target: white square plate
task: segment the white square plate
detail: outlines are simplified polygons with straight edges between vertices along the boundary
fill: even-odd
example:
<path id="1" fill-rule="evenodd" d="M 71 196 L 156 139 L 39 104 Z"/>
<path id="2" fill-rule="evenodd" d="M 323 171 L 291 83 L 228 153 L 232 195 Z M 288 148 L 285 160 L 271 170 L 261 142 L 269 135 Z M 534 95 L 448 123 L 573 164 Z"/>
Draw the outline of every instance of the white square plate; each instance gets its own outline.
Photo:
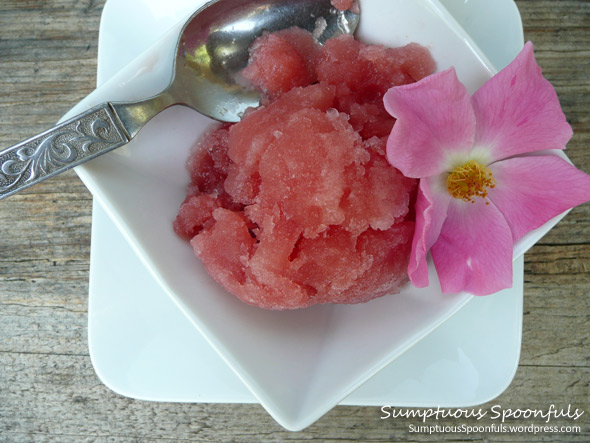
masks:
<path id="1" fill-rule="evenodd" d="M 122 395 L 147 401 L 226 403 L 256 403 L 256 398 L 161 289 L 99 204 L 95 202 L 93 213 L 89 313 L 89 349 L 93 365 L 99 378 L 112 390 Z M 521 341 L 523 294 L 523 257 L 514 262 L 514 287 L 488 297 L 476 297 L 450 319 L 412 347 L 340 402 L 340 404 L 374 406 L 389 405 L 412 407 L 465 407 L 490 401 L 504 391 L 512 380 L 518 365 Z"/>
<path id="2" fill-rule="evenodd" d="M 470 299 L 469 295 L 441 296 L 434 274 L 432 288 L 424 290 L 408 289 L 400 296 L 386 297 L 360 306 L 320 306 L 293 312 L 269 312 L 247 306 L 226 294 L 207 276 L 187 245 L 174 236 L 170 224 L 183 197 L 188 175 L 181 174 L 190 147 L 210 121 L 186 109 L 177 107 L 166 111 L 149 124 L 131 144 L 77 169 L 79 174 L 158 282 L 275 419 L 288 429 L 300 429 L 310 424 L 370 377 L 445 321 Z M 434 1 L 363 0 L 363 17 L 359 33 L 360 39 L 396 46 L 413 40 L 430 47 L 440 70 L 453 64 L 463 82 L 473 91 L 491 75 L 493 68 L 447 11 Z M 164 87 L 171 76 L 170 62 L 180 24 L 172 23 L 177 16 L 170 14 L 171 31 L 72 111 L 79 111 L 105 100 L 130 100 L 152 95 Z M 134 12 L 140 4 L 162 11 L 183 10 L 187 16 L 203 2 L 168 1 L 165 10 L 160 2 L 132 0 L 128 3 Z M 388 29 L 387 39 L 377 31 Z M 522 246 L 523 250 L 533 244 L 534 240 Z"/>

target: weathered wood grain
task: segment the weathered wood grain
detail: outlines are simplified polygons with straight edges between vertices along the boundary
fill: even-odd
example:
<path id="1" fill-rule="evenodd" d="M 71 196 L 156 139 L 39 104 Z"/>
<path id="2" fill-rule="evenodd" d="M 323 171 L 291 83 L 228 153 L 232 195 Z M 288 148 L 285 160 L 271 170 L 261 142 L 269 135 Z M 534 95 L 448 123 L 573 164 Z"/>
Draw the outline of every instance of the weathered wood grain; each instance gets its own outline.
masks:
<path id="1" fill-rule="evenodd" d="M 408 432 L 408 420 L 381 420 L 379 407 L 337 407 L 312 426 L 300 433 L 285 433 L 259 405 L 221 405 L 149 403 L 120 397 L 107 389 L 96 377 L 88 353 L 86 331 L 91 208 L 91 196 L 72 171 L 0 202 L 0 442 L 27 441 L 119 441 L 123 442 L 166 441 L 357 441 L 590 441 L 590 204 L 575 209 L 527 254 L 525 262 L 525 296 L 522 355 L 517 373 L 507 391 L 481 408 L 498 404 L 505 408 L 577 407 L 584 411 L 581 434 L 440 434 L 433 436 Z M 59 117 L 94 88 L 99 20 L 105 0 L 3 0 L 0 4 L 0 146 L 9 146 L 51 126 Z M 546 77 L 554 84 L 567 117 L 576 132 L 568 147 L 570 159 L 580 168 L 590 173 L 590 2 L 583 0 L 518 0 L 527 39 L 535 43 L 537 58 Z M 440 425 L 491 424 L 490 420 L 439 420 Z M 530 424 L 531 420 L 516 420 L 520 424 Z M 562 420 L 556 424 L 572 424 Z"/>

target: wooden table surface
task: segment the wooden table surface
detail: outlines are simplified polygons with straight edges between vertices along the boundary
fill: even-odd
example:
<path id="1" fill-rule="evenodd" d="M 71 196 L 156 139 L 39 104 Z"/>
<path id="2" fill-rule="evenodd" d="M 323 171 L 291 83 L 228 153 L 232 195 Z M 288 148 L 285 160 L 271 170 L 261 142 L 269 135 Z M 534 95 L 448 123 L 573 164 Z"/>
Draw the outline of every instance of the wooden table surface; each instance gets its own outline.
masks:
<path id="1" fill-rule="evenodd" d="M 379 407 L 337 407 L 301 433 L 285 432 L 259 405 L 175 404 L 145 402 L 121 397 L 104 386 L 96 376 L 89 357 L 87 338 L 87 314 L 92 196 L 72 171 L 0 202 L 0 442 L 25 441 L 292 441 L 316 439 L 328 441 L 590 441 L 590 203 L 576 208 L 525 256 L 525 284 L 522 350 L 519 368 L 511 385 L 501 396 L 480 408 L 501 405 L 502 409 L 520 409 L 577 408 L 585 413 L 579 420 L 554 419 L 550 425 L 581 426 L 580 432 L 502 433 L 449 433 L 434 435 L 411 433 L 408 426 L 413 420 L 382 420 Z M 0 5 L 0 146 L 8 147 L 51 126 L 65 112 L 94 88 L 99 22 L 105 0 L 1 0 Z M 590 2 L 586 0 L 518 0 L 527 39 L 535 43 L 538 62 L 556 89 L 575 134 L 568 147 L 568 154 L 575 165 L 590 174 Z M 440 419 L 438 425 L 492 425 L 493 420 Z M 543 425 L 544 419 L 514 419 L 511 424 Z"/>

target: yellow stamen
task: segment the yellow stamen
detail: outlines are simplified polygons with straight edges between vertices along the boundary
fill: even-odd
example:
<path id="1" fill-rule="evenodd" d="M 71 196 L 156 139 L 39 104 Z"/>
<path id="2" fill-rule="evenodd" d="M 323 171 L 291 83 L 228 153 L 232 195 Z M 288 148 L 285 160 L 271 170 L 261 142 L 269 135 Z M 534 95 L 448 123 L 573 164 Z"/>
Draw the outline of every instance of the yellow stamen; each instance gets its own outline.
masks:
<path id="1" fill-rule="evenodd" d="M 487 198 L 489 188 L 494 188 L 496 183 L 491 171 L 488 167 L 473 160 L 471 160 L 466 163 L 454 169 L 449 175 L 446 182 L 447 189 L 454 198 L 461 199 L 467 202 L 475 203 L 475 197 Z"/>

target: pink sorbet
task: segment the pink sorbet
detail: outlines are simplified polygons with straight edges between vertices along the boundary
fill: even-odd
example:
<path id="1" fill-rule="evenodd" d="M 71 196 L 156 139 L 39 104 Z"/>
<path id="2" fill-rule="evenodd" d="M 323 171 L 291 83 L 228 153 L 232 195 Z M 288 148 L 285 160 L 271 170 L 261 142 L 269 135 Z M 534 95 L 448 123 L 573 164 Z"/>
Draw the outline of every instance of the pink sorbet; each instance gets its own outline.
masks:
<path id="1" fill-rule="evenodd" d="M 173 226 L 177 234 L 188 239 L 207 270 L 221 285 L 246 303 L 269 309 L 294 309 L 322 303 L 360 303 L 397 291 L 408 281 L 407 269 L 414 227 L 412 204 L 416 190 L 416 181 L 405 177 L 388 163 L 385 154 L 386 141 L 394 122 L 382 105 L 383 94 L 391 87 L 417 81 L 434 71 L 434 64 L 427 50 L 416 44 L 394 49 L 360 43 L 349 36 L 340 36 L 319 47 L 307 32 L 294 28 L 260 37 L 252 48 L 250 64 L 243 75 L 267 95 L 262 106 L 247 113 L 240 123 L 223 125 L 205 135 L 193 151 L 188 162 L 192 182 Z"/>
<path id="2" fill-rule="evenodd" d="M 353 7 L 354 3 L 354 0 L 331 0 L 331 4 L 337 9 L 343 11 L 349 10 Z"/>

